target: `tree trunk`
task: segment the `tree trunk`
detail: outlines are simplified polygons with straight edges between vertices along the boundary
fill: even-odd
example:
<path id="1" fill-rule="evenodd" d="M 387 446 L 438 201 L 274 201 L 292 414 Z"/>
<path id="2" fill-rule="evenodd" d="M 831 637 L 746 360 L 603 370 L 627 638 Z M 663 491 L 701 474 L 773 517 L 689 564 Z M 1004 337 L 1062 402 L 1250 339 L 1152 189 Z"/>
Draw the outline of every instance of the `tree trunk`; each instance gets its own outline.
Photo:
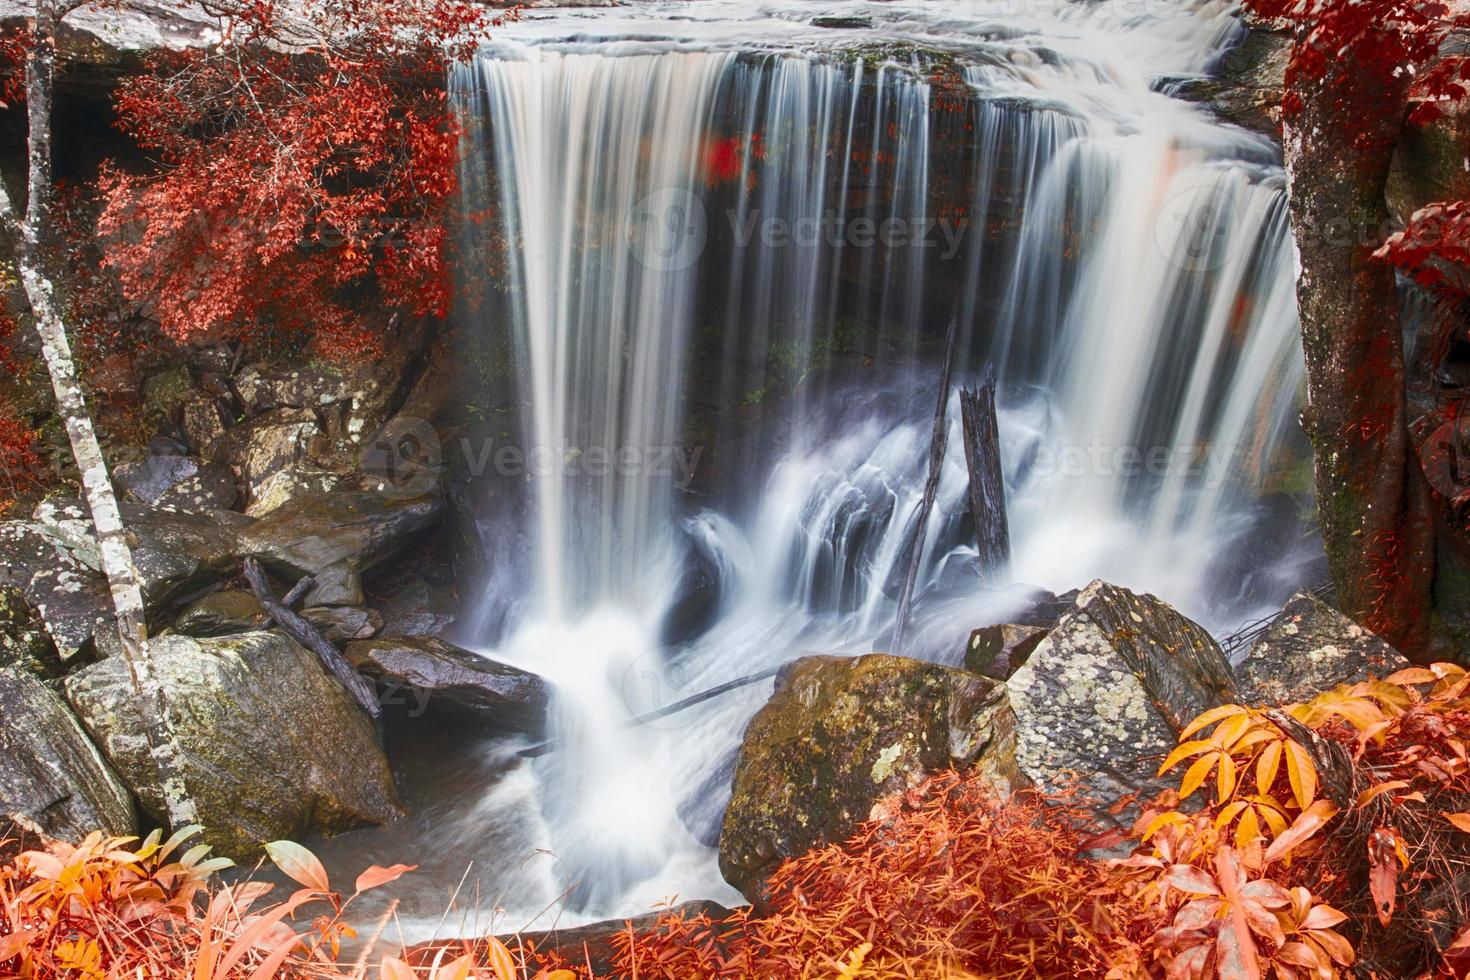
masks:
<path id="1" fill-rule="evenodd" d="M 39 334 L 42 352 L 79 472 L 95 531 L 101 563 L 112 596 L 122 650 L 138 700 L 172 826 L 176 828 L 197 822 L 197 811 L 185 788 L 179 744 L 170 724 L 166 694 L 152 671 L 142 593 L 103 456 L 85 403 L 66 332 L 41 253 L 52 196 L 51 117 L 53 103 L 55 40 L 59 17 L 57 6 L 43 1 L 37 7 L 34 44 L 26 62 L 26 88 L 28 119 L 28 199 L 24 221 L 18 228 L 17 269 Z M 0 209 L 8 223 L 14 223 L 14 209 L 7 193 L 0 186 Z"/>
<path id="2" fill-rule="evenodd" d="M 1392 156 L 1404 118 L 1408 80 L 1398 83 L 1398 91 L 1385 92 L 1376 73 L 1356 69 L 1350 60 L 1337 59 L 1322 79 L 1298 79 L 1303 108 L 1286 121 L 1284 143 L 1294 232 L 1299 256 L 1297 289 L 1308 382 L 1308 408 L 1302 421 L 1313 444 L 1320 527 L 1340 607 L 1416 661 L 1437 656 L 1431 602 L 1435 556 L 1433 502 L 1407 428 L 1404 359 L 1394 272 L 1371 255 L 1390 227 L 1384 192 Z"/>
<path id="3" fill-rule="evenodd" d="M 969 479 L 968 494 L 972 518 L 975 528 L 978 561 L 983 580 L 992 580 L 1002 573 L 1010 561 L 1011 552 L 996 408 L 996 378 L 993 369 L 978 390 L 960 389 L 960 408 L 965 455 Z"/>

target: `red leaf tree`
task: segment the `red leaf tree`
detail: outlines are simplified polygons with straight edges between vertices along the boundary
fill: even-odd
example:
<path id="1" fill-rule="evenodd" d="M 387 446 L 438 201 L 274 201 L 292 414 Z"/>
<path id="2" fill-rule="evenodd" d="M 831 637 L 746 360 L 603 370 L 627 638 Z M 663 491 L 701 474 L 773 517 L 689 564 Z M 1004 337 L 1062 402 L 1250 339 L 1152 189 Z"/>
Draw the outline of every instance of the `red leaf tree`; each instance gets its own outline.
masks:
<path id="1" fill-rule="evenodd" d="M 104 260 L 130 301 L 148 306 L 166 333 L 177 339 L 282 328 L 312 331 L 325 353 L 371 353 L 379 342 L 361 311 L 387 308 L 419 315 L 444 315 L 449 304 L 445 204 L 455 189 L 458 130 L 447 102 L 444 75 L 454 60 L 467 57 L 489 24 L 484 8 L 459 0 L 324 0 L 280 7 L 270 0 L 239 3 L 224 16 L 220 42 L 208 48 L 154 54 L 145 73 L 124 82 L 118 96 L 119 124 L 158 163 L 153 171 L 138 175 L 107 167 L 100 184 L 105 203 L 97 226 L 105 241 Z"/>
<path id="2" fill-rule="evenodd" d="M 1298 296 L 1310 402 L 1303 422 L 1313 442 L 1320 524 L 1341 607 L 1412 657 L 1433 659 L 1464 643 L 1450 622 L 1470 623 L 1470 604 L 1435 591 L 1461 544 L 1429 488 L 1409 431 L 1396 282 L 1390 259 L 1422 277 L 1443 276 L 1443 262 L 1463 258 L 1464 242 L 1455 247 L 1443 238 L 1426 251 L 1417 232 L 1387 240 L 1391 224 L 1384 195 L 1393 155 L 1411 113 L 1422 122 L 1465 94 L 1466 62 L 1452 51 L 1452 39 L 1470 20 L 1441 0 L 1245 0 L 1251 12 L 1293 30 L 1283 121 L 1285 155 L 1299 263 Z M 1441 205 L 1442 213 L 1463 222 L 1464 205 Z"/>

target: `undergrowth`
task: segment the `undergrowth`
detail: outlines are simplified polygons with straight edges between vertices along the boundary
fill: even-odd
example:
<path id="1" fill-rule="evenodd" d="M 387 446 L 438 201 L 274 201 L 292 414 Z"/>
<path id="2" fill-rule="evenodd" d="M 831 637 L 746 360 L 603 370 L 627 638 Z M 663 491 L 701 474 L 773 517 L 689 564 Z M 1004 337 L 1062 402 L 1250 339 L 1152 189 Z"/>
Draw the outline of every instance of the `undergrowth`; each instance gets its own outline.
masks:
<path id="1" fill-rule="evenodd" d="M 377 948 L 393 906 L 368 937 L 355 936 L 346 914 L 356 897 L 414 869 L 401 865 L 364 871 L 347 899 L 332 890 L 320 862 L 299 845 L 276 841 L 267 852 L 299 888 L 279 901 L 263 881 L 219 886 L 211 876 L 229 863 L 187 843 L 197 828 L 139 842 L 93 835 L 79 845 L 51 842 L 0 867 L 0 976 L 73 978 L 174 977 L 193 980 L 372 977 L 388 980 L 689 980 L 693 978 L 965 978 L 1094 977 L 1100 980 L 1414 978 L 1464 977 L 1470 969 L 1470 759 L 1470 677 L 1463 668 L 1442 664 L 1338 688 L 1304 704 L 1276 709 L 1226 705 L 1197 717 L 1160 770 L 1180 772 L 1180 787 L 1144 809 L 1126 858 L 1091 857 L 1126 835 L 1097 833 L 1088 808 L 1065 794 L 1020 793 L 1001 800 L 978 777 L 943 773 L 892 800 L 853 838 L 787 862 L 770 881 L 771 909 L 763 916 L 743 908 L 721 918 L 668 911 L 652 927 L 615 934 L 606 964 L 516 939 L 482 938 L 390 951 Z"/>

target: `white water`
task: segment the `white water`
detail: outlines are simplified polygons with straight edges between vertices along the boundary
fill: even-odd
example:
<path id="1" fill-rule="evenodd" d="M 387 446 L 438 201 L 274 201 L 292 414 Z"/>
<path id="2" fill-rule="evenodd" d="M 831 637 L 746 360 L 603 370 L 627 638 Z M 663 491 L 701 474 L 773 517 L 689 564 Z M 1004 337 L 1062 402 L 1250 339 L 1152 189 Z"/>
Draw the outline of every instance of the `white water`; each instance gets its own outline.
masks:
<path id="1" fill-rule="evenodd" d="M 484 312 L 473 329 L 503 332 L 514 351 L 517 439 L 547 462 L 538 478 L 505 477 L 493 492 L 526 498 L 486 527 L 505 555 L 480 605 L 476 640 L 487 655 L 540 672 L 559 687 L 558 749 L 507 780 L 548 856 L 490 876 L 512 928 L 568 890 L 576 918 L 638 913 L 668 896 L 736 898 L 719 879 L 711 849 L 742 728 L 770 690 L 761 683 L 648 726 L 625 727 L 628 717 L 806 653 L 881 650 L 893 616 L 893 586 L 923 486 L 942 326 L 958 314 L 962 377 L 998 367 L 1016 582 L 1062 591 L 1099 576 L 1158 593 L 1214 627 L 1229 627 L 1285 596 L 1298 552 L 1259 525 L 1257 496 L 1282 459 L 1301 376 L 1280 173 L 1270 144 L 1158 92 L 1157 79 L 1205 72 L 1234 28 L 1223 6 L 1144 0 L 1116 3 L 745 3 L 705 0 L 529 15 L 453 81 L 466 123 L 465 208 L 495 215 L 469 231 L 465 254 L 503 254 L 505 281 L 487 284 L 473 263 L 460 271 Z M 981 590 L 966 532 L 959 426 L 952 411 L 949 455 L 928 536 L 910 654 L 955 662 L 970 628 L 1004 618 L 1025 603 L 1024 590 Z M 961 210 L 971 221 L 899 242 L 817 232 L 813 241 L 741 240 L 743 229 L 853 227 L 858 219 L 910 230 Z M 667 644 L 668 617 L 699 577 L 719 587 L 698 626 Z M 667 448 L 700 449 L 705 476 L 689 483 L 654 459 Z M 473 816 L 436 833 L 461 849 L 485 829 Z M 816 14 L 871 17 L 872 28 L 811 28 Z M 913 52 L 956 65 L 944 81 Z M 944 112 L 956 86 L 969 106 Z"/>

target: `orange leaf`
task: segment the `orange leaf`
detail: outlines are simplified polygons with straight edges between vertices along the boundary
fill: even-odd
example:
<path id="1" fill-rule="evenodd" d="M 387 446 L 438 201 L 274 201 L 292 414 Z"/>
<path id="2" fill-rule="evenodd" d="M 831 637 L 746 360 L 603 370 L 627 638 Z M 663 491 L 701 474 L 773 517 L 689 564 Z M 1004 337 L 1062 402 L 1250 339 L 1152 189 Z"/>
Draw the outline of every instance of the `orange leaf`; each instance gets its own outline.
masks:
<path id="1" fill-rule="evenodd" d="M 1294 741 L 1289 740 L 1284 743 L 1289 780 L 1298 804 L 1303 811 L 1307 810 L 1316 798 L 1317 776 L 1315 766 L 1306 750 Z"/>
<path id="2" fill-rule="evenodd" d="M 314 854 L 304 847 L 292 841 L 279 840 L 265 844 L 266 852 L 281 871 L 303 886 L 321 892 L 329 892 L 330 888 L 326 871 Z"/>
<path id="3" fill-rule="evenodd" d="M 406 873 L 416 870 L 417 865 L 407 865 L 397 864 L 389 867 L 371 866 L 363 871 L 356 880 L 355 887 L 356 892 L 361 893 L 394 881 Z"/>
<path id="4" fill-rule="evenodd" d="M 1470 813 L 1444 813 L 1443 816 L 1458 829 L 1464 832 L 1470 833 Z"/>
<path id="5" fill-rule="evenodd" d="M 490 936 L 485 939 L 488 962 L 497 980 L 519 980 L 519 971 L 510 950 L 497 938 Z"/>
<path id="6" fill-rule="evenodd" d="M 1283 753 L 1283 744 L 1279 741 L 1273 741 L 1265 747 L 1257 759 L 1255 770 L 1258 790 L 1260 794 L 1267 795 L 1275 782 L 1279 771 Z"/>
<path id="7" fill-rule="evenodd" d="M 1370 868 L 1369 882 L 1377 916 L 1381 924 L 1386 926 L 1391 923 L 1396 903 L 1396 884 L 1400 869 L 1398 854 L 1397 833 L 1390 828 L 1380 827 L 1373 832 L 1368 841 Z"/>
<path id="8" fill-rule="evenodd" d="M 1319 800 L 1298 816 L 1291 826 L 1276 838 L 1266 852 L 1265 860 L 1268 865 L 1286 856 L 1295 848 L 1313 836 L 1338 813 L 1338 808 L 1328 800 Z"/>

